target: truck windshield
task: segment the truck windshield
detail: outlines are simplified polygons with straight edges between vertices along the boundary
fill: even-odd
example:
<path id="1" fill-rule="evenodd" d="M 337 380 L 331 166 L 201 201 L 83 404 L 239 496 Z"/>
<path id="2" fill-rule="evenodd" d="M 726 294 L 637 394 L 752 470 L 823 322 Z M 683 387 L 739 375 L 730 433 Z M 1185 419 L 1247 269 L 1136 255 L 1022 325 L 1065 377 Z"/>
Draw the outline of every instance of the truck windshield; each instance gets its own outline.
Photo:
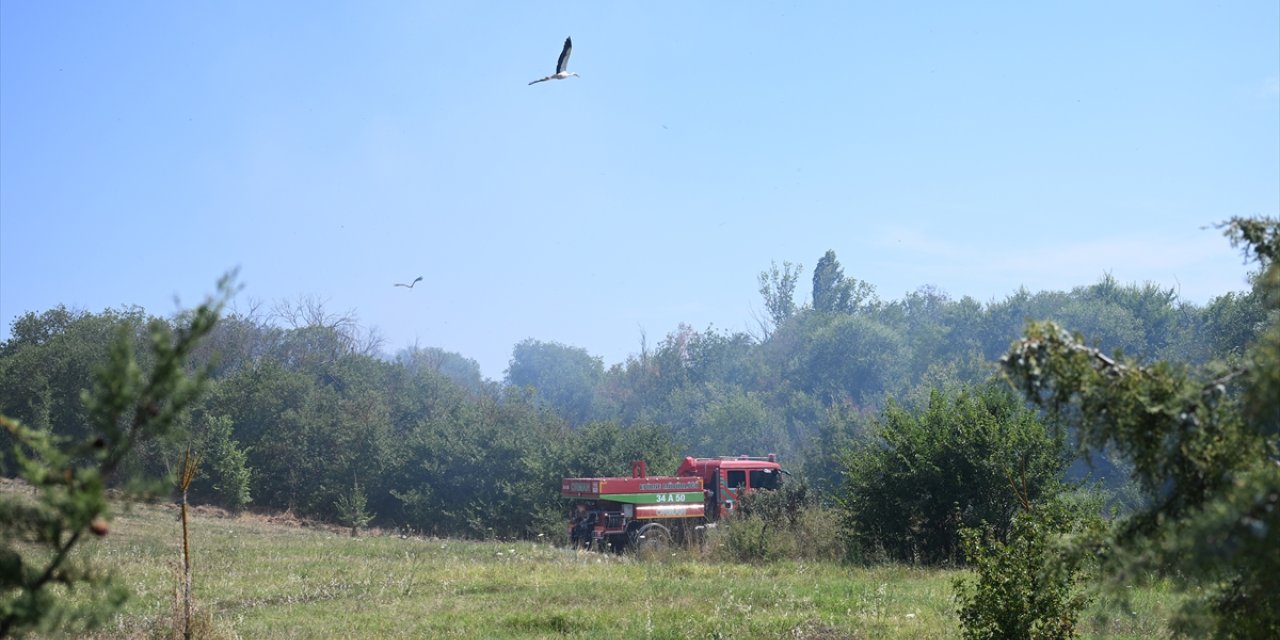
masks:
<path id="1" fill-rule="evenodd" d="M 778 488 L 778 474 L 772 469 L 750 470 L 750 486 L 753 488 L 774 490 Z"/>

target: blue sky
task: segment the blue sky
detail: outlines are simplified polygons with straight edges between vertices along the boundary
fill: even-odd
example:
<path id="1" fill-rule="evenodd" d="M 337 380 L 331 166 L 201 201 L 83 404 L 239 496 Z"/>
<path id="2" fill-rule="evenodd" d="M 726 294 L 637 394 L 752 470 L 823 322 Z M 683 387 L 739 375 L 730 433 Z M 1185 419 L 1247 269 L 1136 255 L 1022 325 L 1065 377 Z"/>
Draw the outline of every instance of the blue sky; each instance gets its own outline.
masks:
<path id="1" fill-rule="evenodd" d="M 239 306 L 312 296 L 380 331 L 389 352 L 413 344 L 440 347 L 478 360 L 486 377 L 501 378 L 515 343 L 530 337 L 580 346 L 612 365 L 686 323 L 697 329 L 749 330 L 761 308 L 755 276 L 776 260 L 803 263 L 805 299 L 812 268 L 825 250 L 834 249 L 848 275 L 870 282 L 888 300 L 924 285 L 987 302 L 1027 289 L 1067 289 L 1111 274 L 1122 282 L 1156 282 L 1197 303 L 1244 286 L 1245 265 L 1211 224 L 1234 215 L 1280 215 L 1280 4 L 1275 2 L 851 3 L 561 3 L 38 2 L 0 1 L 0 321 L 61 304 L 95 311 L 134 303 L 162 316 L 202 300 L 222 272 L 240 268 Z M 550 73 L 564 37 L 573 36 L 572 80 L 526 85 Z M 391 286 L 419 275 L 426 277 L 412 292 Z"/>

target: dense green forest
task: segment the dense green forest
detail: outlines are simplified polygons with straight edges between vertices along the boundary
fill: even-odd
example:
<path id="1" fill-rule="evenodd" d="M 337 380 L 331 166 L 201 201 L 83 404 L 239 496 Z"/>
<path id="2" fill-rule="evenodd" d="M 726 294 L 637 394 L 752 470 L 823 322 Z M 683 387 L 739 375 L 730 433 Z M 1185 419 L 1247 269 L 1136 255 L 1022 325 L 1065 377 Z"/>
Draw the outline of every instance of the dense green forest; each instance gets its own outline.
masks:
<path id="1" fill-rule="evenodd" d="M 1222 225 L 1229 239 L 1259 266 L 1249 292 L 1225 294 L 1200 307 L 1156 286 L 1119 285 L 1111 276 L 1065 293 L 1019 293 L 985 305 L 925 288 L 894 301 L 881 301 L 871 284 L 845 276 L 833 251 L 819 259 L 807 304 L 794 299 L 802 267 L 786 263 L 758 274 L 766 314 L 755 334 L 681 328 L 610 369 L 583 349 L 530 339 L 515 345 L 504 381 L 484 380 L 475 363 L 458 354 L 414 347 L 386 358 L 372 334 L 308 301 L 278 305 L 270 315 L 222 313 L 233 290 L 229 277 L 219 282 L 221 297 L 172 319 L 149 318 L 142 308 L 87 313 L 60 308 L 18 317 L 0 351 L 0 421 L 6 432 L 4 469 L 17 469 L 41 498 L 0 500 L 5 541 L 0 579 L 15 596 L 0 610 L 0 633 L 62 618 L 50 583 L 96 582 L 100 573 L 62 562 L 83 534 L 107 535 L 106 480 L 173 477 L 175 462 L 183 459 L 182 505 L 187 502 L 191 451 L 206 465 L 190 497 L 238 511 L 253 505 L 347 524 L 353 533 L 370 522 L 438 535 L 495 538 L 557 536 L 563 526 L 559 477 L 621 473 L 637 457 L 668 473 L 681 455 L 780 452 L 796 475 L 779 490 L 745 495 L 727 526 L 708 535 L 713 553 L 732 561 L 764 561 L 781 557 L 874 564 L 894 562 L 971 566 L 974 576 L 954 584 L 965 638 L 1073 638 L 1089 596 L 1080 584 L 1100 578 L 1112 587 L 1174 574 L 1189 597 L 1172 626 L 1188 636 L 1274 637 L 1280 630 L 1277 548 L 1280 529 L 1280 222 L 1236 217 Z M 48 547 L 49 564 L 21 551 L 18 540 Z M 89 626 L 113 609 L 104 605 L 84 613 Z M 117 584 L 103 591 L 109 605 L 123 596 Z"/>
<path id="2" fill-rule="evenodd" d="M 306 300 L 278 305 L 272 310 L 226 313 L 194 358 L 193 366 L 212 366 L 211 387 L 182 419 L 183 439 L 146 447 L 129 463 L 150 474 L 167 474 L 190 443 L 206 460 L 191 499 L 230 508 L 288 509 L 303 517 L 336 519 L 338 505 L 358 491 L 376 523 L 444 535 L 523 536 L 558 531 L 562 507 L 557 488 L 561 476 L 625 473 L 630 459 L 646 458 L 657 471 L 670 470 L 681 455 L 776 454 L 824 500 L 835 500 L 849 445 L 860 440 L 886 406 L 924 409 L 933 391 L 974 388 L 993 376 L 996 361 L 1032 320 L 1053 320 L 1082 334 L 1105 352 L 1191 364 L 1236 357 L 1266 322 L 1259 291 L 1227 292 L 1202 306 L 1179 299 L 1176 291 L 1149 284 L 1123 284 L 1106 274 L 1096 283 L 1067 291 L 1017 292 L 988 304 L 925 287 L 897 299 L 882 299 L 870 283 L 844 274 L 835 253 L 828 251 L 811 272 L 812 290 L 803 298 L 801 264 L 775 264 L 758 275 L 764 312 L 752 333 L 678 326 L 656 344 L 610 367 L 582 348 L 530 338 L 514 346 L 505 380 L 484 380 L 476 363 L 460 354 L 416 346 L 388 356 L 357 322 Z M 110 309 L 97 313 L 60 307 L 18 316 L 0 350 L 0 414 L 69 437 L 82 437 L 89 421 L 81 398 L 121 330 L 142 346 L 151 317 L 141 308 Z"/>

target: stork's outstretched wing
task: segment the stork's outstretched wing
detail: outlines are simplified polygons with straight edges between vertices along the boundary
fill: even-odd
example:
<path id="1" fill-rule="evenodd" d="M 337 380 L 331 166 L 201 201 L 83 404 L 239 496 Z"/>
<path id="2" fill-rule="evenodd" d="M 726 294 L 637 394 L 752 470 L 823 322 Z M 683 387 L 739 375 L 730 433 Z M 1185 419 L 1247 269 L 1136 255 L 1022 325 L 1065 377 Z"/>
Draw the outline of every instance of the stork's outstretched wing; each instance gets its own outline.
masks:
<path id="1" fill-rule="evenodd" d="M 408 288 L 412 289 L 418 282 L 424 280 L 423 276 L 419 276 L 409 284 L 399 283 L 395 283 L 394 286 Z"/>
<path id="2" fill-rule="evenodd" d="M 558 74 L 565 72 L 572 50 L 572 42 L 570 37 L 567 37 L 557 63 L 556 72 Z"/>

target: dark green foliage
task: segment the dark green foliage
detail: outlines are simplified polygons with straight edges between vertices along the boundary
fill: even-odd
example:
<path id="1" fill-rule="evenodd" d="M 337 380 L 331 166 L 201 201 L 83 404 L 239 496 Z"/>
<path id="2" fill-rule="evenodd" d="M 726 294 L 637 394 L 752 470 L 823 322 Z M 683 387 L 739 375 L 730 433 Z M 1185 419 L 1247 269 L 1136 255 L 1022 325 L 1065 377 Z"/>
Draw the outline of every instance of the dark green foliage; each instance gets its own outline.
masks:
<path id="1" fill-rule="evenodd" d="M 691 386 L 672 393 L 668 400 L 670 407 L 669 419 L 673 422 L 676 439 L 684 444 L 689 455 L 702 456 L 777 453 L 791 453 L 786 450 L 779 452 L 778 447 L 784 440 L 781 417 L 767 405 L 764 395 L 748 391 L 733 385 L 708 384 L 701 386 Z"/>
<path id="2" fill-rule="evenodd" d="M 247 464 L 248 454 L 233 437 L 234 432 L 232 420 L 226 416 L 206 417 L 193 434 L 193 448 L 202 453 L 204 471 L 192 486 L 191 493 L 195 499 L 221 505 L 233 511 L 241 511 L 252 501 L 251 494 L 252 473 Z"/>
<path id="3" fill-rule="evenodd" d="M 846 277 L 834 251 L 828 250 L 817 263 L 812 280 L 812 309 L 819 313 L 851 313 L 859 309 L 864 305 L 875 301 L 874 288 L 868 283 Z"/>
<path id="4" fill-rule="evenodd" d="M 411 527 L 441 535 L 494 536 L 503 537 L 526 536 L 533 532 L 534 522 L 540 512 L 549 509 L 559 510 L 560 454 L 572 435 L 566 425 L 527 396 L 513 389 L 501 398 L 474 403 L 462 401 L 448 409 L 448 414 L 421 422 L 401 439 L 399 446 L 408 461 L 392 484 L 391 494 L 401 503 L 402 521 Z"/>
<path id="5" fill-rule="evenodd" d="M 481 394 L 487 391 L 491 383 L 486 383 L 481 373 L 479 365 L 475 360 L 435 347 L 415 347 L 402 350 L 396 355 L 395 362 L 403 367 L 406 373 L 413 375 L 428 371 L 442 375 L 472 393 Z"/>
<path id="6" fill-rule="evenodd" d="M 292 471 L 292 449 L 305 443 L 294 429 L 296 417 L 310 388 L 309 380 L 304 374 L 289 371 L 274 361 L 266 360 L 258 366 L 237 370 L 214 385 L 201 407 L 201 414 L 229 418 L 234 430 L 234 439 L 247 450 L 246 465 L 252 472 L 251 495 L 257 504 L 277 507 L 290 504 L 300 477 Z"/>
<path id="7" fill-rule="evenodd" d="M 816 316 L 806 319 L 809 330 L 797 355 L 796 384 L 807 393 L 831 402 L 848 400 L 862 404 L 871 404 L 908 374 L 909 363 L 913 360 L 912 348 L 895 329 L 870 317 L 862 315 Z"/>
<path id="8" fill-rule="evenodd" d="M 0 388 L 6 391 L 0 395 L 0 412 L 35 429 L 51 430 L 62 436 L 78 439 L 84 438 L 89 432 L 88 408 L 81 400 L 81 393 L 93 389 L 95 371 L 110 360 L 114 340 L 127 340 L 129 349 L 140 354 L 143 367 L 151 356 L 146 347 L 148 318 L 138 309 L 91 314 L 60 307 L 40 314 L 28 313 L 14 320 L 11 339 L 0 345 Z M 6 446 L 4 455 L 8 458 L 10 446 Z"/>
<path id="9" fill-rule="evenodd" d="M 591 356 L 583 349 L 555 343 L 529 339 L 515 345 L 507 374 L 507 381 L 511 386 L 536 390 L 538 400 L 553 408 L 573 425 L 580 425 L 591 419 L 594 414 L 595 394 L 604 373 L 601 358 Z"/>
<path id="10" fill-rule="evenodd" d="M 869 410 L 861 409 L 850 403 L 841 403 L 826 409 L 817 428 L 817 433 L 803 454 L 801 474 L 813 487 L 816 493 L 830 501 L 829 497 L 838 495 L 845 480 L 844 457 L 858 442 L 867 438 L 869 433 L 874 427 L 874 413 Z"/>
<path id="11" fill-rule="evenodd" d="M 1266 325 L 1267 311 L 1263 300 L 1262 287 L 1254 287 L 1250 292 L 1244 293 L 1231 292 L 1217 297 L 1210 301 L 1200 315 L 1198 325 L 1193 330 L 1204 334 L 1204 340 L 1199 344 L 1192 342 L 1196 362 L 1201 362 L 1214 356 L 1225 357 L 1242 355 L 1249 343 L 1255 339 L 1260 328 Z"/>
<path id="12" fill-rule="evenodd" d="M 1187 368 L 1160 362 L 1144 367 L 1132 361 L 1115 360 L 1084 344 L 1081 335 L 1071 335 L 1053 323 L 1029 325 L 1025 339 L 1005 359 L 1006 370 L 1032 400 L 1043 405 L 1052 419 L 1074 424 L 1082 448 L 1100 450 L 1110 446 L 1134 464 L 1133 473 L 1145 492 L 1161 502 L 1160 509 L 1170 516 L 1179 518 L 1190 506 L 1200 504 L 1208 493 L 1215 492 L 1227 479 L 1221 471 L 1236 468 L 1265 448 L 1263 442 L 1253 442 L 1233 412 L 1220 410 L 1232 401 L 1224 384 L 1231 377 L 1229 373 L 1220 381 L 1196 381 Z"/>
<path id="13" fill-rule="evenodd" d="M 686 451 L 674 444 L 671 428 L 660 425 L 635 425 L 624 428 L 615 423 L 592 423 L 575 433 L 566 444 L 561 462 L 563 477 L 584 477 L 625 476 L 630 474 L 631 461 L 642 460 L 647 462 L 649 475 L 672 475 Z"/>
<path id="14" fill-rule="evenodd" d="M 1142 358 L 1152 358 L 1164 355 L 1170 343 L 1176 336 L 1174 328 L 1180 317 L 1175 290 L 1162 288 L 1149 283 L 1143 286 L 1123 286 L 1108 273 L 1096 284 L 1074 290 L 1072 300 L 1054 316 L 1046 316 L 1039 319 L 1055 319 L 1078 330 L 1110 348 Z"/>
<path id="15" fill-rule="evenodd" d="M 753 390 L 765 372 L 758 356 L 754 339 L 742 332 L 732 333 L 719 331 L 710 328 L 703 332 L 691 332 L 680 347 L 689 382 L 695 384 L 730 384 Z"/>
<path id="16" fill-rule="evenodd" d="M 1058 640 L 1075 637 L 1078 617 L 1088 600 L 1081 587 L 1086 574 L 1087 560 L 1080 552 L 1067 549 L 1061 540 L 1068 535 L 1095 538 L 1102 526 L 1094 503 L 1072 505 L 1063 500 L 1056 499 L 1034 505 L 1014 516 L 1006 540 L 983 528 L 967 529 L 962 532 L 965 554 L 977 574 L 974 580 L 958 579 L 955 585 L 963 636 L 968 640 L 1000 640 L 1008 638 L 1023 638 L 1037 640 Z"/>
<path id="17" fill-rule="evenodd" d="M 108 482 L 129 479 L 114 477 L 137 446 L 166 436 L 204 387 L 204 373 L 188 374 L 186 364 L 197 343 L 211 331 L 231 287 L 226 277 L 219 284 L 221 298 L 203 305 L 174 328 L 155 320 L 149 326 L 150 365 L 141 364 L 134 351 L 135 343 L 131 324 L 120 324 L 104 365 L 95 371 L 92 390 L 80 392 L 88 430 L 78 429 L 70 436 L 55 435 L 49 428 L 30 428 L 8 418 L 0 419 L 17 446 L 13 449 L 20 476 L 34 488 L 34 499 L 8 494 L 0 496 L 0 619 L 0 638 L 34 629 L 74 631 L 99 625 L 122 603 L 126 593 L 106 573 L 83 562 L 72 553 L 89 535 L 109 535 L 106 489 Z M 51 589 L 56 585 L 81 586 L 92 596 L 86 604 L 69 606 Z M 56 340 L 51 334 L 38 339 Z"/>
<path id="18" fill-rule="evenodd" d="M 986 523 L 999 538 L 1007 535 L 1013 517 L 1023 500 L 1040 500 L 1061 491 L 1061 477 L 1068 461 L 1061 438 L 1052 434 L 1008 390 L 990 384 L 981 388 L 932 393 L 927 405 L 915 412 L 891 402 L 877 416 L 871 438 L 852 447 L 844 461 L 846 478 L 841 501 L 846 512 L 853 559 L 870 559 L 883 554 L 894 560 L 927 563 L 962 561 L 959 531 Z"/>
<path id="19" fill-rule="evenodd" d="M 1189 634 L 1233 638 L 1268 638 L 1280 636 L 1280 552 L 1280 441 L 1280 269 L 1273 259 L 1280 254 L 1280 221 L 1235 219 L 1226 224 L 1230 236 L 1258 259 L 1263 272 L 1254 282 L 1268 309 L 1266 324 L 1231 366 L 1213 363 L 1197 369 L 1160 361 L 1148 364 L 1121 357 L 1110 357 L 1054 324 L 1033 324 L 1002 361 L 1009 377 L 1053 418 L 1075 426 L 1081 447 L 1089 452 L 1112 448 L 1129 461 L 1148 502 L 1122 523 L 1106 546 L 1104 570 L 1121 579 L 1152 569 L 1179 571 L 1181 584 L 1211 595 L 1194 599 L 1180 624 Z"/>
<path id="20" fill-rule="evenodd" d="M 334 518 L 333 501 L 350 486 L 345 480 L 358 473 L 375 509 L 385 508 L 392 500 L 381 483 L 397 462 L 394 432 L 398 407 L 388 401 L 386 387 L 396 383 L 396 370 L 392 365 L 350 352 L 307 369 L 293 371 L 270 359 L 251 369 L 240 369 L 219 382 L 203 407 L 207 415 L 228 417 L 234 426 L 237 449 L 244 452 L 252 480 L 250 492 L 256 505 L 292 509 L 303 516 Z"/>

